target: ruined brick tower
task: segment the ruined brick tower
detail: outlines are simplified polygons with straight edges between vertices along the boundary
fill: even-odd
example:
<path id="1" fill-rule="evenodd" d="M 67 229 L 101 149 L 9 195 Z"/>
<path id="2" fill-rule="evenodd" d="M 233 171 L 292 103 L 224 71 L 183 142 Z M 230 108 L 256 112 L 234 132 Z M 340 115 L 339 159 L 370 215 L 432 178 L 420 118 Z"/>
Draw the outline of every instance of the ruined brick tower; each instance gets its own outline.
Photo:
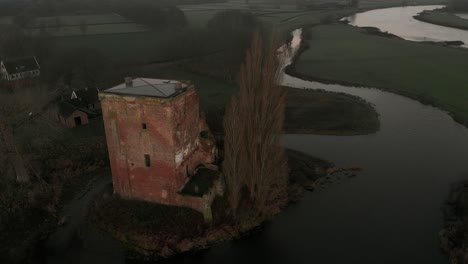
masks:
<path id="1" fill-rule="evenodd" d="M 134 79 L 126 78 L 124 83 L 104 91 L 99 94 L 102 106 L 108 148 L 113 178 L 114 192 L 124 198 L 142 200 L 170 205 L 189 207 L 204 213 L 205 217 L 211 218 L 210 206 L 216 192 L 220 190 L 217 172 L 212 170 L 216 149 L 207 125 L 199 110 L 199 100 L 193 85 L 178 81 L 138 78 Z"/>

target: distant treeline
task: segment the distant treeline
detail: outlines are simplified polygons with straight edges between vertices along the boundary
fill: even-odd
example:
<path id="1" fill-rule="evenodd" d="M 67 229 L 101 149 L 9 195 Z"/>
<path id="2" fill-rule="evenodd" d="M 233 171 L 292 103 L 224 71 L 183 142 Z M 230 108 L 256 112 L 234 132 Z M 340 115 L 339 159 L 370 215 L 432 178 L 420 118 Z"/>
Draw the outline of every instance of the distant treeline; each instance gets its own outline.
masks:
<path id="1" fill-rule="evenodd" d="M 65 13 L 69 12 L 73 13 L 80 10 L 103 10 L 119 3 L 130 2 L 135 5 L 140 5 L 144 4 L 148 5 L 165 6 L 170 6 L 188 4 L 197 4 L 210 3 L 225 2 L 228 0 L 137 0 L 133 1 L 113 0 L 44 0 L 40 1 L 30 0 L 4 0 L 0 2 L 0 16 L 8 15 L 13 16 L 24 10 L 33 8 L 37 12 L 42 15 L 55 15 L 56 12 Z"/>
<path id="2" fill-rule="evenodd" d="M 185 4 L 195 4 L 211 2 L 224 2 L 227 0 L 134 0 L 130 1 L 126 0 L 45 0 L 41 1 L 23 0 L 7 0 L 0 3 L 0 16 L 15 16 L 15 24 L 24 27 L 28 25 L 37 17 L 40 17 L 73 14 L 81 14 L 104 13 L 115 12 L 127 17 L 135 22 L 148 25 L 154 27 L 163 28 L 167 26 L 183 26 L 187 24 L 183 12 L 178 9 L 176 5 Z"/>
<path id="3" fill-rule="evenodd" d="M 456 11 L 468 11 L 468 0 L 450 0 L 449 4 L 449 8 Z"/>

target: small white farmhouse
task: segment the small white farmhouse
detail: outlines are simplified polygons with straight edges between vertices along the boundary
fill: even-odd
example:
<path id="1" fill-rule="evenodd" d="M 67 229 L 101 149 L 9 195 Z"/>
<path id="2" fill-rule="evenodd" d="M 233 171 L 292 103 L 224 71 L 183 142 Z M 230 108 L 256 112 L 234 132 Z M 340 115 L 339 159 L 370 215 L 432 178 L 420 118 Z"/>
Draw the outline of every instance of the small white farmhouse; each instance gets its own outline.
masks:
<path id="1" fill-rule="evenodd" d="M 0 74 L 2 79 L 9 81 L 21 80 L 21 79 L 37 77 L 40 76 L 40 66 L 38 62 L 34 56 L 30 57 L 26 57 L 13 59 L 3 60 L 0 63 Z"/>

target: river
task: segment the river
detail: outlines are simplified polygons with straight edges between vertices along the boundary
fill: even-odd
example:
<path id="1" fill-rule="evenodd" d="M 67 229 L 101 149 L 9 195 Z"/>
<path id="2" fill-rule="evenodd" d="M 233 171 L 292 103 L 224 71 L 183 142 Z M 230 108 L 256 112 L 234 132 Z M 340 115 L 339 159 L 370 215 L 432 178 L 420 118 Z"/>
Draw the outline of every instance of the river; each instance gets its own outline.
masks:
<path id="1" fill-rule="evenodd" d="M 444 111 L 395 94 L 374 89 L 321 84 L 302 80 L 286 75 L 283 80 L 284 85 L 304 89 L 322 89 L 335 92 L 342 92 L 360 97 L 373 104 L 380 115 L 381 130 L 373 135 L 352 136 L 285 135 L 283 141 L 286 147 L 294 149 L 335 162 L 338 167 L 353 166 L 363 167 L 364 171 L 355 178 L 343 180 L 323 189 L 306 193 L 302 200 L 290 206 L 282 213 L 266 224 L 265 228 L 261 233 L 242 240 L 222 243 L 199 253 L 173 258 L 168 263 L 346 263 L 425 263 L 447 263 L 447 258 L 438 249 L 438 233 L 442 225 L 442 213 L 440 209 L 452 183 L 468 178 L 468 129 L 453 121 Z M 55 251 L 71 254 L 51 254 L 46 263 L 89 263 L 93 264 L 124 263 L 122 248 L 102 235 L 95 237 L 95 232 L 90 232 L 90 238 L 84 237 L 78 247 L 70 244 L 69 249 Z M 76 201 L 82 208 L 84 202 Z M 383 10 L 394 12 L 391 8 Z"/>
<path id="2" fill-rule="evenodd" d="M 433 5 L 429 6 L 413 6 L 389 8 L 373 10 L 353 15 L 347 18 L 349 20 L 351 25 L 362 27 L 374 27 L 378 28 L 382 31 L 391 33 L 407 40 L 416 41 L 462 41 L 465 43 L 463 47 L 468 48 L 468 31 L 459 29 L 440 26 L 416 20 L 412 17 L 425 10 L 431 10 L 445 7 L 441 5 Z"/>

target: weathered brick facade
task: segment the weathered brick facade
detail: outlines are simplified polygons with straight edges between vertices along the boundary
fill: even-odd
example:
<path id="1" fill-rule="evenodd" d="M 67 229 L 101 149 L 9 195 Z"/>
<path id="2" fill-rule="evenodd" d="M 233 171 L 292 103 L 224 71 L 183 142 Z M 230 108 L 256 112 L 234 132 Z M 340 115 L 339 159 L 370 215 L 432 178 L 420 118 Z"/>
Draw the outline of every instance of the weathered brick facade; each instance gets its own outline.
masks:
<path id="1" fill-rule="evenodd" d="M 206 211 L 207 203 L 211 204 L 213 195 L 198 197 L 182 195 L 178 193 L 199 165 L 214 163 L 215 156 L 215 145 L 212 140 L 201 137 L 201 131 L 208 131 L 204 118 L 200 115 L 199 100 L 193 85 L 185 85 L 182 89 L 182 83 L 175 82 L 175 93 L 166 97 L 146 96 L 141 94 L 113 93 L 110 89 L 99 94 L 101 102 L 113 179 L 114 192 L 124 198 L 144 200 L 164 204 L 189 207 L 202 212 Z M 131 84 L 126 87 L 132 90 Z"/>

